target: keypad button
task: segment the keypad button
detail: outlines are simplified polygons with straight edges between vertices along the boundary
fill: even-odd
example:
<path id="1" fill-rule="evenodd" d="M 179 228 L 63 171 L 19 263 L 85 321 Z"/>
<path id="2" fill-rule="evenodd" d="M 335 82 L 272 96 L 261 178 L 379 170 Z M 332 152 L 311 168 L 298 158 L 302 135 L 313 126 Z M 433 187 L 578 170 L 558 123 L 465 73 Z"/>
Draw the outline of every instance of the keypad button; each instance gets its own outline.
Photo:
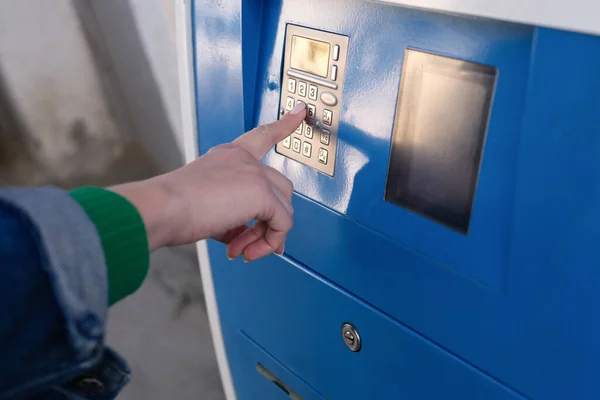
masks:
<path id="1" fill-rule="evenodd" d="M 301 149 L 301 141 L 299 138 L 295 137 L 294 136 L 292 146 L 292 150 L 297 153 L 300 153 Z"/>
<path id="2" fill-rule="evenodd" d="M 311 143 L 307 141 L 306 141 L 304 142 L 303 143 L 302 152 L 303 156 L 310 158 L 311 157 L 312 147 Z"/>
<path id="3" fill-rule="evenodd" d="M 315 101 L 317 100 L 318 90 L 317 86 L 312 84 L 310 85 L 309 86 L 309 92 L 308 96 L 310 100 L 314 100 Z"/>
<path id="4" fill-rule="evenodd" d="M 304 97 L 306 96 L 307 84 L 306 82 L 300 81 L 298 83 L 298 95 Z"/>
<path id="5" fill-rule="evenodd" d="M 288 87 L 288 92 L 294 94 L 296 90 L 296 80 L 292 78 L 289 78 L 288 80 L 288 84 L 287 89 Z"/>
<path id="6" fill-rule="evenodd" d="M 318 158 L 319 162 L 323 164 L 327 164 L 328 160 L 328 150 L 327 150 L 323 148 L 319 148 L 318 154 Z"/>
<path id="7" fill-rule="evenodd" d="M 329 145 L 330 141 L 330 131 L 327 130 L 323 130 L 320 134 L 320 142 L 325 145 Z"/>
<path id="8" fill-rule="evenodd" d="M 340 51 L 340 47 L 339 45 L 335 45 L 333 49 L 333 59 L 334 61 L 338 61 L 339 59 Z"/>
<path id="9" fill-rule="evenodd" d="M 331 80 L 336 81 L 337 79 L 338 72 L 338 68 L 337 65 L 333 65 L 331 68 Z"/>
<path id="10" fill-rule="evenodd" d="M 298 134 L 302 135 L 304 124 L 304 122 L 302 122 L 295 131 L 296 134 Z"/>
<path id="11" fill-rule="evenodd" d="M 313 137 L 313 127 L 310 125 L 306 124 L 305 129 L 305 136 L 310 139 L 314 138 Z"/>
<path id="12" fill-rule="evenodd" d="M 333 117 L 333 115 L 332 111 L 325 109 L 323 112 L 323 117 L 322 119 L 324 124 L 330 126 L 331 126 Z"/>
<path id="13" fill-rule="evenodd" d="M 309 119 L 315 119 L 316 109 L 315 105 L 309 104 L 307 106 L 307 115 Z"/>
<path id="14" fill-rule="evenodd" d="M 289 149 L 291 145 L 291 138 L 292 137 L 288 136 L 281 142 L 283 146 L 284 147 Z"/>
<path id="15" fill-rule="evenodd" d="M 295 101 L 293 97 L 287 97 L 286 104 L 286 108 L 288 111 L 293 109 L 294 105 L 295 105 Z"/>
<path id="16" fill-rule="evenodd" d="M 336 105 L 338 101 L 336 96 L 333 93 L 329 92 L 322 92 L 320 98 L 323 103 L 328 106 L 332 107 Z"/>

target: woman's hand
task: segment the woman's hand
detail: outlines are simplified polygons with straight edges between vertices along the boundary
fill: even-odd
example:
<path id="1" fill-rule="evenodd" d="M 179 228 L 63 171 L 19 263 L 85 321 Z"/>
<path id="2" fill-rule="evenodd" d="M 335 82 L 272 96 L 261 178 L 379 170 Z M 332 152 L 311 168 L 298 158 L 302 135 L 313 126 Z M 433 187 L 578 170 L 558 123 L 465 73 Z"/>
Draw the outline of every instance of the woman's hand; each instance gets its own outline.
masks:
<path id="1" fill-rule="evenodd" d="M 116 186 L 109 189 L 124 196 L 137 208 L 145 222 L 151 250 L 164 246 L 186 244 L 209 238 L 213 238 L 227 244 L 227 254 L 229 258 L 237 258 L 243 254 L 246 261 L 255 260 L 275 252 L 279 254 L 283 253 L 286 236 L 292 227 L 293 209 L 291 203 L 293 188 L 292 183 L 278 171 L 261 163 L 261 159 L 277 143 L 294 132 L 306 116 L 305 104 L 299 103 L 293 110 L 274 123 L 261 126 L 241 136 L 233 142 L 215 147 L 196 160 L 177 170 L 145 181 Z M 250 228 L 246 225 L 253 220 L 257 221 Z"/>

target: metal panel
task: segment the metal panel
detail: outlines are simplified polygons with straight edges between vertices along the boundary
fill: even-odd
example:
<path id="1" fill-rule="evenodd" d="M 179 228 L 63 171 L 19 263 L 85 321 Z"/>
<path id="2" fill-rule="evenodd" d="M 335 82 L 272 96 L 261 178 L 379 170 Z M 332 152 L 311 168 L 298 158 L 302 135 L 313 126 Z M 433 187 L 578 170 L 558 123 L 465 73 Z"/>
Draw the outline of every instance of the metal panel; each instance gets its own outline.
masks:
<path id="1" fill-rule="evenodd" d="M 234 378 L 241 376 L 232 350 L 241 327 L 262 323 L 265 336 L 276 318 L 293 327 L 290 299 L 278 306 L 274 294 L 295 291 L 294 310 L 307 321 L 312 309 L 344 310 L 327 296 L 311 296 L 295 268 L 323 277 L 319 285 L 337 285 L 348 295 L 359 297 L 366 310 L 351 312 L 372 321 L 365 326 L 379 325 L 378 317 L 390 320 L 528 398 L 600 398 L 596 377 L 600 330 L 599 314 L 600 256 L 597 245 L 600 238 L 600 171 L 597 155 L 600 151 L 600 76 L 600 37 L 475 18 L 441 14 L 373 2 L 320 0 L 256 2 L 216 2 L 195 0 L 195 68 L 200 152 L 233 139 L 245 130 L 244 122 L 251 110 L 253 125 L 274 121 L 278 116 L 284 29 L 288 22 L 349 36 L 350 41 L 339 133 L 336 172 L 333 179 L 271 151 L 264 161 L 285 173 L 296 184 L 295 224 L 286 244 L 287 265 L 275 255 L 253 265 L 227 261 L 223 246 L 209 241 L 210 259 L 225 340 Z M 464 237 L 408 211 L 384 205 L 383 195 L 403 56 L 406 47 L 497 67 L 499 72 L 469 235 Z M 310 374 L 294 357 L 305 357 L 282 342 L 265 343 L 261 343 L 317 391 L 340 390 L 319 379 L 339 382 L 343 377 L 366 391 L 373 380 L 316 365 Z M 307 360 L 340 356 L 333 347 L 321 346 Z M 258 58 L 245 58 L 244 46 L 260 42 Z M 257 89 L 253 102 L 243 102 L 246 83 Z M 390 346 L 387 357 L 399 357 L 402 353 Z M 257 69 L 255 78 L 242 72 L 248 67 Z M 244 15 L 258 15 L 262 18 L 245 20 Z M 261 315 L 261 301 L 270 311 Z M 329 290 L 315 285 L 314 293 Z M 242 21 L 246 26 L 242 41 Z"/>
<path id="2" fill-rule="evenodd" d="M 600 13 L 600 2 L 593 0 L 574 0 L 570 1 L 560 0 L 533 0 L 528 1 L 512 0 L 497 1 L 493 0 L 378 0 L 378 1 L 410 7 L 424 8 L 435 11 L 446 12 L 522 23 L 572 31 L 596 34 L 600 34 L 600 24 L 598 20 Z"/>
<path id="3" fill-rule="evenodd" d="M 515 400 L 523 398 L 493 379 L 436 346 L 426 339 L 377 311 L 288 258 L 259 261 L 250 268 L 238 261 L 228 267 L 237 275 L 236 282 L 230 282 L 231 287 L 243 301 L 238 303 L 238 327 L 249 337 L 264 347 L 280 362 L 319 391 L 324 399 L 458 399 Z M 341 336 L 341 327 L 347 321 L 358 328 L 363 341 L 361 350 L 356 353 L 348 349 Z M 232 363 L 234 370 L 240 365 L 261 360 L 240 360 L 236 358 Z M 245 380 L 238 385 L 240 394 L 252 383 Z"/>

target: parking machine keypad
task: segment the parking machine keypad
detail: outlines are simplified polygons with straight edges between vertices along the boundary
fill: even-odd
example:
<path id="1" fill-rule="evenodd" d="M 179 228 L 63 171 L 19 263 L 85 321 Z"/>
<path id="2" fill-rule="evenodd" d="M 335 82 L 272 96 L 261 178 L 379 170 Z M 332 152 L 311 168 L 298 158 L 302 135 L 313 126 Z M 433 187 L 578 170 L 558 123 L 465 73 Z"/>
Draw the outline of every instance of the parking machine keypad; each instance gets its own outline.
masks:
<path id="1" fill-rule="evenodd" d="M 341 105 L 341 97 L 344 78 L 346 57 L 348 49 L 348 38 L 344 36 L 310 29 L 293 25 L 289 25 L 287 29 L 287 36 L 281 89 L 280 116 L 290 111 L 297 102 L 305 102 L 307 109 L 305 120 L 294 133 L 280 142 L 275 148 L 278 153 L 311 167 L 330 176 L 334 176 L 335 164 Z M 326 73 L 320 76 L 294 69 L 290 66 L 291 48 L 291 38 L 296 35 L 329 44 L 330 52 Z"/>

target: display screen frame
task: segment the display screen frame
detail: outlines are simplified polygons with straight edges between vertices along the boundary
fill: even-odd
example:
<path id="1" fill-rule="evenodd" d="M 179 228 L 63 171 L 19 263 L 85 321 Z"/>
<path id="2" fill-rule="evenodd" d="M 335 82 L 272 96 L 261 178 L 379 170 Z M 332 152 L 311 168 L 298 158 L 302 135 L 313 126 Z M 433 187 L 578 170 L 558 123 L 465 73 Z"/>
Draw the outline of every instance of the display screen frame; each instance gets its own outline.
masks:
<path id="1" fill-rule="evenodd" d="M 325 78 L 327 78 L 329 73 L 329 69 L 331 49 L 331 44 L 327 42 L 298 35 L 293 35 L 291 39 L 290 67 L 296 70 L 304 72 Z M 317 58 L 314 62 L 309 62 L 311 58 L 308 53 L 312 50 L 317 50 L 320 52 L 314 57 Z M 307 46 L 304 51 L 298 48 L 303 44 Z"/>
<path id="2" fill-rule="evenodd" d="M 395 119 L 385 195 L 386 201 L 409 210 L 452 229 L 464 235 L 468 234 L 485 141 L 498 74 L 497 69 L 493 66 L 466 61 L 417 50 L 407 49 L 405 54 Z M 453 160 L 451 155 L 434 159 L 440 152 L 422 155 L 428 151 L 417 149 L 428 145 L 434 148 L 440 143 L 421 143 L 433 140 L 431 137 L 423 139 L 418 137 L 418 120 L 420 115 L 427 115 L 427 111 L 419 110 L 417 106 L 421 101 L 420 97 L 426 73 L 445 78 L 453 78 L 484 86 L 486 91 L 479 107 L 481 112 L 471 132 L 471 137 L 459 131 L 456 139 L 461 143 L 467 143 L 470 149 L 460 163 L 460 168 L 454 168 L 443 161 Z M 438 188 L 442 195 L 437 199 L 432 199 L 426 192 L 433 193 L 437 187 L 423 189 L 427 185 L 443 182 L 449 171 L 455 174 L 464 173 L 457 179 L 463 190 L 456 188 Z M 415 185 L 412 173 L 423 180 Z M 449 108 L 460 106 L 460 99 L 456 103 L 448 104 Z M 425 162 L 414 161 L 425 156 Z M 455 133 L 450 123 L 449 132 Z M 471 108 L 479 104 L 468 104 Z M 431 169 L 438 169 L 432 174 Z"/>

